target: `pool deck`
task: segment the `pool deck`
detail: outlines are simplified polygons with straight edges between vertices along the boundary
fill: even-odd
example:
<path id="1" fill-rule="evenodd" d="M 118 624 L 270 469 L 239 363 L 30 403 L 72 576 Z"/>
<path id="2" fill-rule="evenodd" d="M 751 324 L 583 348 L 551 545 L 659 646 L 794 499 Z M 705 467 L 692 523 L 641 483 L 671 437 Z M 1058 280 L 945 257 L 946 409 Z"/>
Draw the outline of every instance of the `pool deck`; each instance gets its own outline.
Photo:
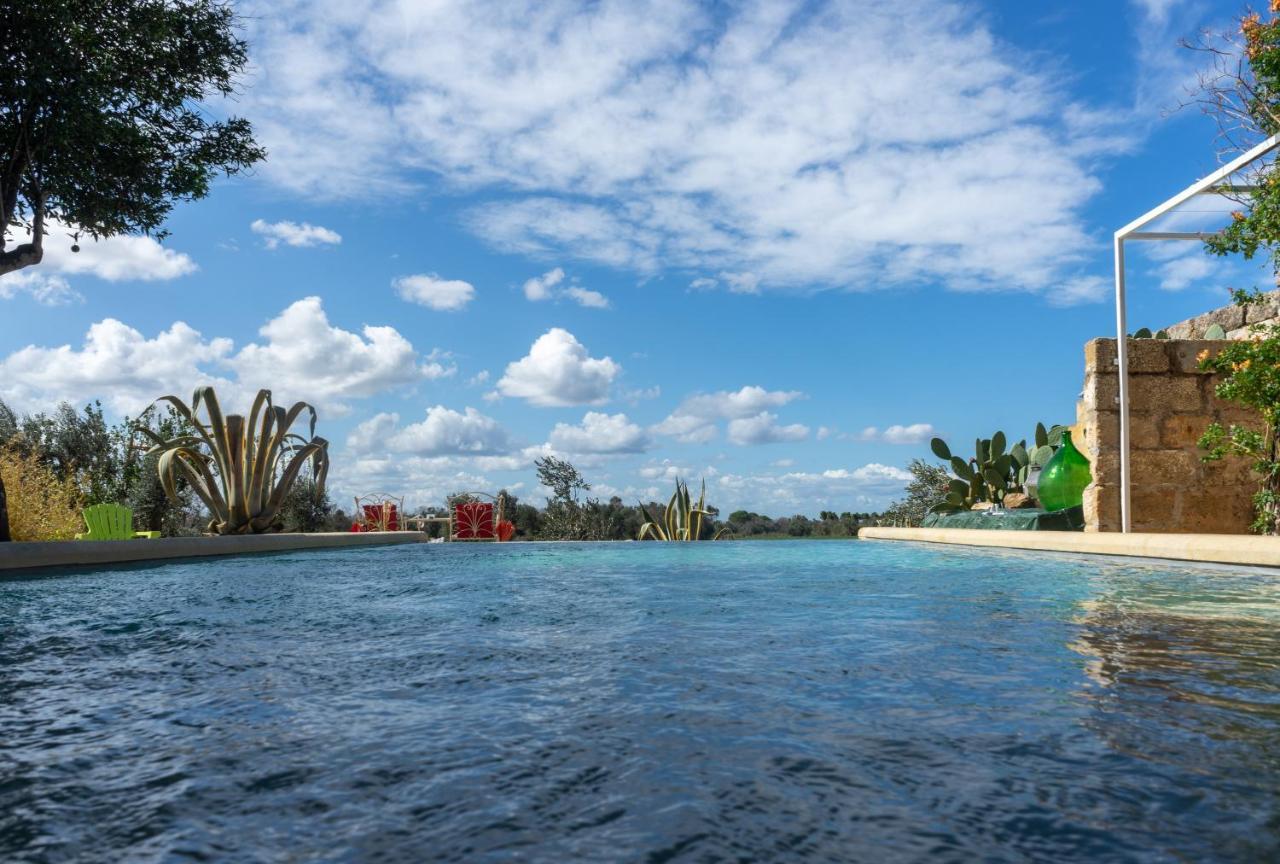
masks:
<path id="1" fill-rule="evenodd" d="M 906 541 L 1008 549 L 1106 555 L 1260 567 L 1280 568 L 1280 537 L 1266 537 L 1250 535 L 1062 532 L 1048 531 L 1018 531 L 917 528 L 865 527 L 859 531 L 859 538 L 865 540 Z"/>
<path id="2" fill-rule="evenodd" d="M 152 540 L 21 542 L 0 543 L 0 572 L 36 568 L 80 566 L 99 566 L 120 563 L 276 552 L 325 548 L 341 548 L 394 545 L 426 542 L 427 535 L 420 532 L 389 532 L 349 533 L 334 533 L 245 535 L 214 537 L 161 538 Z"/>

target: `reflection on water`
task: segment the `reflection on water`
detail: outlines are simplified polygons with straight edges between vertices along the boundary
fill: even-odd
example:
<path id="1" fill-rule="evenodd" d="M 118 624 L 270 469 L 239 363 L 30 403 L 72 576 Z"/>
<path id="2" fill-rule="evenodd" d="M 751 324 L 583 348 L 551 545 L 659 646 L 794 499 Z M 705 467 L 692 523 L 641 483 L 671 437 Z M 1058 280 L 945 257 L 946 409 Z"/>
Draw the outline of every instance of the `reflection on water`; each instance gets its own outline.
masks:
<path id="1" fill-rule="evenodd" d="M 639 545 L 463 546 L 314 553 L 0 581 L 0 860 L 462 861 L 1280 861 L 1280 584 L 1269 577 L 882 544 L 742 543 L 675 549 Z"/>

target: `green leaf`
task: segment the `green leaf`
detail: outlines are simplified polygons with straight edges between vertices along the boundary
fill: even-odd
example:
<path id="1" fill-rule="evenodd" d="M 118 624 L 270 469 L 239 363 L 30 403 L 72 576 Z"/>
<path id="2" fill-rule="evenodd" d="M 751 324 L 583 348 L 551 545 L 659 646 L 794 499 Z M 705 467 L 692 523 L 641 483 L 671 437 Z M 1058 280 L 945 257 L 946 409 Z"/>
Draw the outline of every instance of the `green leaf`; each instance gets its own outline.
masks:
<path id="1" fill-rule="evenodd" d="M 935 437 L 930 442 L 931 451 L 941 460 L 948 461 L 952 460 L 952 455 L 947 444 L 941 438 Z"/>
<path id="2" fill-rule="evenodd" d="M 1026 466 L 1029 460 L 1028 454 L 1025 446 L 1025 442 L 1019 442 L 1011 449 L 1010 453 L 1013 463 L 1020 468 Z"/>

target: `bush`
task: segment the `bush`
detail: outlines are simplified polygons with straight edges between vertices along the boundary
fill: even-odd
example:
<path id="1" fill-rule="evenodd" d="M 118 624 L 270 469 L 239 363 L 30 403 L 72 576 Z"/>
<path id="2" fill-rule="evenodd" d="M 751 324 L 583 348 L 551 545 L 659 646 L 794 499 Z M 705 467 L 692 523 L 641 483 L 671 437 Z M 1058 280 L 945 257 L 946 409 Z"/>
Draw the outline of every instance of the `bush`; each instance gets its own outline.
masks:
<path id="1" fill-rule="evenodd" d="M 81 514 L 84 501 L 73 477 L 59 478 L 37 455 L 7 448 L 0 448 L 0 475 L 5 485 L 11 534 L 13 541 L 70 540 L 76 533 L 84 530 Z"/>
<path id="2" fill-rule="evenodd" d="M 316 482 L 311 477 L 299 477 L 285 497 L 280 510 L 280 516 L 283 523 L 283 530 L 288 533 L 312 533 L 339 530 L 345 530 L 346 525 L 334 526 L 334 507 L 327 494 L 317 488 Z"/>

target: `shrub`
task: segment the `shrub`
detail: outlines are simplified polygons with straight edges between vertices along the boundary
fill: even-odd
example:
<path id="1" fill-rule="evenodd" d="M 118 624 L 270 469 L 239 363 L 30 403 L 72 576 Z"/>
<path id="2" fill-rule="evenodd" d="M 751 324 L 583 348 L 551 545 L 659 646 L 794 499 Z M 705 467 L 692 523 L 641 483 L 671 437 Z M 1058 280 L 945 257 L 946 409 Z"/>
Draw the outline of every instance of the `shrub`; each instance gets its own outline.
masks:
<path id="1" fill-rule="evenodd" d="M 1205 453 L 1202 457 L 1207 463 L 1230 457 L 1244 457 L 1250 460 L 1260 486 L 1254 497 L 1255 519 L 1251 526 L 1252 532 L 1268 535 L 1280 534 L 1280 442 L 1276 439 L 1280 425 L 1280 326 L 1256 324 L 1251 326 L 1251 338 L 1230 343 L 1213 356 L 1207 349 L 1198 357 L 1200 368 L 1223 376 L 1214 389 L 1218 398 L 1251 408 L 1261 415 L 1261 429 L 1236 424 L 1226 427 L 1219 423 L 1211 423 L 1198 443 Z M 1232 293 L 1237 304 L 1245 307 L 1264 298 L 1260 293 L 1237 290 Z"/>
<path id="2" fill-rule="evenodd" d="M 81 514 L 83 499 L 73 477 L 60 478 L 33 453 L 24 454 L 13 447 L 0 448 L 0 473 L 6 489 L 11 536 L 14 541 L 67 540 L 83 529 Z"/>

